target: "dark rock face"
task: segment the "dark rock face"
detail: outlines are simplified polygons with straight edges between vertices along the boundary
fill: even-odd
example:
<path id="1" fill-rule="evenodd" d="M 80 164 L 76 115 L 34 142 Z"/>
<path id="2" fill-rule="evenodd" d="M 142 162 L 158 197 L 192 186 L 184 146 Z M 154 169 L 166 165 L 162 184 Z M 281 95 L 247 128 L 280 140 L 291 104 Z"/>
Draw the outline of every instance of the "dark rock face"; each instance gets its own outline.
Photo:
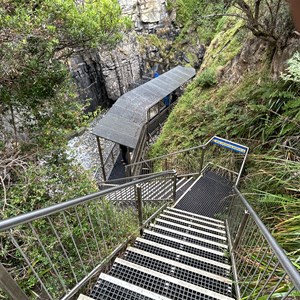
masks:
<path id="1" fill-rule="evenodd" d="M 94 111 L 98 106 L 107 107 L 111 106 L 118 97 L 127 91 L 130 85 L 140 79 L 141 75 L 141 64 L 138 45 L 135 37 L 132 35 L 123 40 L 114 50 L 106 51 L 100 49 L 91 51 L 87 53 L 73 57 L 69 62 L 71 72 L 77 84 L 81 101 L 86 105 L 86 111 Z"/>

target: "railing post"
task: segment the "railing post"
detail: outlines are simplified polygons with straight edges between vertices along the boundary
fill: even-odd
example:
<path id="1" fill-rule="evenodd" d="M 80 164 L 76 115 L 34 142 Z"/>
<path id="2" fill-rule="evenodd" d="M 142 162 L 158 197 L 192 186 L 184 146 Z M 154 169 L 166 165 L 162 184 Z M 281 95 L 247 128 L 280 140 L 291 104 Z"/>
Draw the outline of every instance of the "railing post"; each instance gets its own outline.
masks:
<path id="1" fill-rule="evenodd" d="M 246 209 L 242 220 L 239 227 L 235 238 L 234 241 L 233 245 L 232 250 L 235 250 L 237 247 L 241 238 L 243 232 L 245 228 L 246 223 L 249 217 L 249 214 L 247 210 Z"/>
<path id="2" fill-rule="evenodd" d="M 201 150 L 202 150 L 201 154 L 200 163 L 200 170 L 199 174 L 201 174 L 203 167 L 204 163 L 204 159 L 206 148 L 206 146 L 203 146 Z"/>
<path id="3" fill-rule="evenodd" d="M 106 176 L 104 162 L 102 152 L 100 141 L 99 137 L 97 135 L 96 140 L 97 138 L 97 143 L 99 154 L 101 166 L 102 171 L 103 181 L 106 181 Z"/>
<path id="4" fill-rule="evenodd" d="M 173 178 L 173 200 L 175 203 L 176 199 L 176 195 L 177 181 L 177 174 L 175 171 Z"/>
<path id="5" fill-rule="evenodd" d="M 21 289 L 15 281 L 10 275 L 2 264 L 0 262 L 0 288 L 4 290 L 10 297 L 13 300 L 29 300 L 29 299 Z"/>
<path id="6" fill-rule="evenodd" d="M 164 161 L 164 165 L 165 169 L 164 168 L 165 171 L 168 170 L 168 162 L 167 158 L 166 157 Z"/>
<path id="7" fill-rule="evenodd" d="M 136 203 L 138 212 L 139 226 L 141 227 L 140 232 L 141 236 L 143 233 L 143 227 L 142 229 L 143 221 L 143 213 L 142 208 L 143 210 L 142 203 L 142 189 L 140 185 L 139 184 L 135 186 L 136 199 Z"/>

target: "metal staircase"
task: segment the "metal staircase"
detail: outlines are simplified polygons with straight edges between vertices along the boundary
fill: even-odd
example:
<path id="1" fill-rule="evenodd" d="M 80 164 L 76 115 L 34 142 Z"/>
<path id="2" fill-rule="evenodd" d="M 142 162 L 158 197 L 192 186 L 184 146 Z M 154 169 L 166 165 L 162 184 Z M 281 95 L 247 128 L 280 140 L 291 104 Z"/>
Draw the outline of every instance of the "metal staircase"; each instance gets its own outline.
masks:
<path id="1" fill-rule="evenodd" d="M 145 230 L 143 236 L 138 238 L 132 247 L 128 247 L 122 258 L 117 258 L 112 268 L 108 274 L 102 273 L 90 296 L 94 299 L 193 299 L 232 299 L 232 280 L 230 279 L 231 269 L 228 258 L 228 248 L 224 222 L 211 218 L 190 213 L 169 207 L 157 218 L 155 224 L 151 224 L 149 229 Z"/>
<path id="2" fill-rule="evenodd" d="M 231 183 L 215 173 L 207 171 L 196 179 L 182 177 L 177 183 L 177 190 L 182 192 L 176 196 L 177 201 L 171 206 L 164 210 L 143 232 L 142 236 L 136 239 L 134 245 L 127 248 L 122 258 L 117 258 L 108 274 L 101 274 L 90 295 L 91 299 L 145 299 L 189 299 L 233 299 L 233 292 L 231 276 L 231 270 L 225 225 L 224 221 L 211 217 L 225 211 L 228 201 L 223 201 L 231 192 Z M 201 215 L 197 211 L 211 206 L 215 204 Z M 221 202 L 222 205 L 214 205 Z"/>
<path id="3" fill-rule="evenodd" d="M 128 299 L 132 300 L 203 299 L 209 300 L 222 299 L 275 299 L 298 300 L 300 296 L 300 274 L 236 186 L 240 178 L 248 148 L 214 136 L 209 143 L 242 153 L 241 167 L 238 172 L 208 162 L 204 168 L 203 154 L 208 144 L 161 157 L 141 164 L 136 169 L 142 169 L 145 164 L 153 170 L 177 161 L 184 155 L 183 159 L 200 157 L 201 172 L 196 172 L 199 166 L 186 164 L 185 176 L 169 170 L 158 173 L 131 177 L 121 184 L 107 182 L 105 189 L 95 193 L 0 221 L 0 235 L 3 246 L 10 251 L 1 255 L 0 268 L 0 298 L 6 299 L 3 291 L 14 300 L 29 300 L 33 299 L 50 300 L 63 300 L 76 299 L 81 291 L 90 296 L 80 295 L 79 300 L 93 299 L 97 300 Z"/>

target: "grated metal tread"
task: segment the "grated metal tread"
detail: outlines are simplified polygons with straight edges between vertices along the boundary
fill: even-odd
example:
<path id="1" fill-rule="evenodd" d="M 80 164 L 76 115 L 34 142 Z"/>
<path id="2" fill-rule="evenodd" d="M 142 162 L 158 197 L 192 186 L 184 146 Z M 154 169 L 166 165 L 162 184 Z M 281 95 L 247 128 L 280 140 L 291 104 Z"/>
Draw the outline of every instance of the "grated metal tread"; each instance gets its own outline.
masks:
<path id="1" fill-rule="evenodd" d="M 100 276 L 98 281 L 91 293 L 91 296 L 96 300 L 116 300 L 114 299 L 123 300 L 170 300 L 170 299 L 151 292 L 147 290 L 138 287 L 116 278 L 106 274 L 102 273 Z"/>
<path id="2" fill-rule="evenodd" d="M 224 213 L 227 209 L 229 205 L 230 196 L 232 193 L 232 184 L 220 176 L 216 174 L 211 171 L 207 171 L 202 177 L 200 177 L 197 181 L 192 187 L 190 191 L 184 195 L 184 197 L 178 201 L 178 202 L 175 206 L 175 208 L 189 212 L 194 213 L 205 216 L 219 219 Z"/>
<path id="3" fill-rule="evenodd" d="M 204 225 L 201 221 L 195 220 L 189 217 L 181 216 L 175 213 L 164 212 L 161 216 L 163 218 L 177 218 L 178 221 L 182 221 L 189 222 L 194 226 L 198 226 L 198 228 L 202 228 L 202 230 L 204 230 L 210 233 L 215 234 L 223 235 L 223 237 L 226 233 L 225 230 L 218 228 L 214 228 L 209 225 L 205 224 Z"/>
<path id="4" fill-rule="evenodd" d="M 204 239 L 208 241 L 222 243 L 220 244 L 224 244 L 226 243 L 226 239 L 221 239 L 220 237 L 216 237 L 209 234 L 205 232 L 198 229 L 193 228 L 188 226 L 175 223 L 166 220 L 160 219 L 156 219 L 156 224 L 162 226 L 179 231 L 180 231 L 194 235 L 195 237 L 199 237 Z"/>
<path id="5" fill-rule="evenodd" d="M 194 254 L 200 256 L 223 263 L 227 264 L 229 259 L 225 256 L 217 255 L 211 252 L 210 249 L 206 248 L 205 251 L 201 246 L 190 243 L 186 241 L 181 240 L 161 234 L 146 230 L 145 229 L 143 236 L 143 238 L 174 248 L 182 250 L 186 252 Z"/>
<path id="6" fill-rule="evenodd" d="M 212 274 L 208 274 L 202 271 L 203 274 L 196 273 L 186 269 L 189 267 L 184 268 L 173 265 L 175 264 L 167 261 L 163 261 L 137 253 L 136 253 L 131 250 L 129 250 L 126 254 L 124 259 L 131 262 L 147 268 L 176 278 L 196 285 L 224 295 L 231 296 L 231 283 L 222 281 L 218 276 Z M 218 278 L 219 280 L 215 279 Z"/>
<path id="7" fill-rule="evenodd" d="M 225 235 L 225 232 L 221 231 L 214 231 L 209 229 L 209 227 L 196 224 L 187 220 L 180 219 L 173 216 L 169 216 L 164 214 L 162 214 L 158 217 L 163 220 L 177 224 L 184 225 L 182 226 L 187 226 L 194 229 L 199 230 L 203 232 L 203 234 L 208 235 L 217 239 L 223 240 L 226 241 L 227 239 Z"/>
<path id="8" fill-rule="evenodd" d="M 168 211 L 172 211 L 185 216 L 195 217 L 193 218 L 205 221 L 204 220 L 208 221 L 210 224 L 215 225 L 222 225 L 222 227 L 226 227 L 224 225 L 224 221 L 222 220 L 217 219 L 201 215 L 193 213 L 179 209 L 178 209 L 174 207 L 167 207 Z"/>
<path id="9" fill-rule="evenodd" d="M 140 238 L 139 237 L 134 245 L 137 248 L 162 257 L 183 263 L 183 264 L 221 276 L 228 278 L 230 273 L 230 269 L 229 265 L 224 265 L 215 261 L 212 261 L 199 256 L 194 255 L 190 253 L 177 249 Z"/>
<path id="10" fill-rule="evenodd" d="M 210 243 L 209 241 L 205 242 L 202 238 L 198 238 L 192 235 L 182 232 L 164 227 L 161 227 L 157 225 L 153 226 L 152 224 L 151 229 L 152 231 L 168 236 L 173 237 L 179 240 L 183 240 L 193 244 L 208 248 L 207 251 L 211 251 L 211 252 L 216 254 L 219 253 L 219 255 L 223 255 L 224 248 L 220 246 Z M 221 245 L 224 246 L 224 245 L 225 244 Z"/>
<path id="11" fill-rule="evenodd" d="M 193 300 L 193 299 L 216 300 L 214 299 L 223 300 L 232 300 L 233 298 L 195 285 L 170 276 L 132 263 L 121 259 L 117 259 L 111 270 L 110 275 L 153 292 L 175 300 L 188 299 Z"/>

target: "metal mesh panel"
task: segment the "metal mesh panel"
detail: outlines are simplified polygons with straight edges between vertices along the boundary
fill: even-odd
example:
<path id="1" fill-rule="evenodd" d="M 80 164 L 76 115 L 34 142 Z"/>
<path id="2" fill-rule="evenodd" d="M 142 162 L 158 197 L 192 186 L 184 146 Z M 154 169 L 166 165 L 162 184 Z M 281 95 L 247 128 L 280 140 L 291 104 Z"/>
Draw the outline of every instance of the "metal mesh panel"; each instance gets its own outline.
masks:
<path id="1" fill-rule="evenodd" d="M 145 296 L 137 293 L 133 291 L 106 281 L 104 280 L 100 280 L 96 286 L 95 286 L 90 295 L 93 299 L 98 300 L 114 300 L 118 299 L 131 300 L 151 300 L 151 298 Z"/>
<path id="2" fill-rule="evenodd" d="M 230 200 L 230 196 L 232 193 L 231 183 L 225 184 L 224 182 L 224 178 L 212 173 L 214 172 L 208 172 L 196 182 L 191 191 L 186 194 L 179 202 L 175 207 L 179 209 L 205 216 L 216 218 L 223 218 L 223 214 L 227 212 L 226 211 L 229 205 Z M 214 178 L 220 178 L 219 182 Z M 209 176 L 215 176 L 212 178 Z"/>
<path id="3" fill-rule="evenodd" d="M 187 242 L 202 246 L 203 247 L 208 248 L 213 250 L 222 251 L 225 249 L 219 246 L 204 242 L 205 241 L 201 241 L 188 237 L 187 237 L 178 233 L 169 232 L 169 231 L 158 228 L 153 227 L 152 230 L 155 232 L 169 236 L 181 240 L 187 241 Z M 185 232 L 184 229 L 183 232 Z"/>
<path id="4" fill-rule="evenodd" d="M 126 260 L 131 262 L 159 272 L 176 278 L 196 285 L 228 296 L 232 295 L 231 294 L 231 287 L 230 285 L 211 278 L 206 277 L 202 275 L 192 272 L 186 270 L 181 268 L 175 267 L 168 263 L 162 262 L 146 256 L 136 253 L 129 251 L 125 256 Z"/>
<path id="5" fill-rule="evenodd" d="M 195 247 L 195 248 L 190 246 L 184 245 L 179 242 L 176 242 L 172 241 L 159 237 L 149 234 L 146 233 L 142 236 L 146 239 L 174 248 L 179 249 L 183 251 L 197 255 L 213 260 L 224 263 L 228 263 L 228 258 L 224 256 L 220 256 L 209 252 L 209 248 L 208 251 L 204 251 Z"/>
<path id="6" fill-rule="evenodd" d="M 177 254 L 174 252 L 170 251 L 150 245 L 146 244 L 142 242 L 139 241 L 135 243 L 135 247 L 153 254 L 161 256 L 169 259 L 174 260 L 187 265 L 193 267 L 218 275 L 225 277 L 229 277 L 229 271 L 223 268 L 195 259 L 188 256 L 188 252 L 186 256 Z"/>
<path id="7" fill-rule="evenodd" d="M 175 300 L 180 300 L 187 299 L 191 300 L 195 299 L 210 300 L 215 300 L 216 298 L 211 297 L 173 283 L 146 273 L 136 270 L 120 264 L 115 264 L 111 270 L 110 275 L 111 275 L 128 282 L 156 293 Z"/>

